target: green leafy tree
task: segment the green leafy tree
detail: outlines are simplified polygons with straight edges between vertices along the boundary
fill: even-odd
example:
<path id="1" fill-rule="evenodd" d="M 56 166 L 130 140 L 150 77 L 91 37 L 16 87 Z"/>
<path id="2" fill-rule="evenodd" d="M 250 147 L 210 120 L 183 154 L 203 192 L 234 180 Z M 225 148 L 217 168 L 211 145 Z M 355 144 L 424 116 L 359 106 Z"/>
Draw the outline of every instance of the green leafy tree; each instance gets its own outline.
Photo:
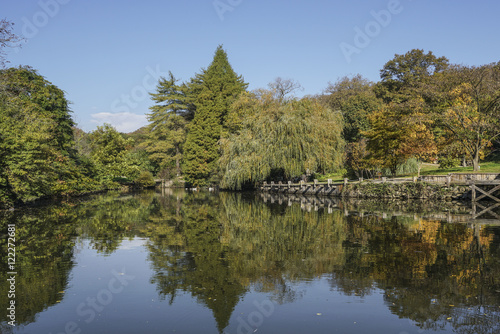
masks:
<path id="1" fill-rule="evenodd" d="M 319 171 L 332 171 L 340 165 L 342 158 L 344 146 L 344 142 L 341 136 L 342 130 L 342 115 L 338 112 L 334 112 L 316 100 L 305 98 L 300 100 L 294 99 L 284 100 L 277 98 L 274 91 L 261 91 L 256 94 L 242 94 L 237 102 L 233 106 L 232 112 L 238 116 L 229 118 L 241 121 L 232 123 L 231 128 L 233 132 L 221 140 L 223 153 L 220 162 L 223 173 L 221 188 L 240 189 L 246 186 L 254 186 L 275 174 L 288 179 L 304 174 L 308 170 L 312 172 Z"/>
<path id="2" fill-rule="evenodd" d="M 55 123 L 50 131 L 55 140 L 59 150 L 65 155 L 70 155 L 74 156 L 75 152 L 74 147 L 73 126 L 75 125 L 72 119 L 69 107 L 69 103 L 66 99 L 63 91 L 48 81 L 35 70 L 30 67 L 26 66 L 24 67 L 4 69 L 0 73 L 0 84 L 4 93 L 5 103 L 10 103 L 25 108 L 36 108 L 38 115 L 51 119 Z"/>
<path id="3" fill-rule="evenodd" d="M 219 141 L 223 132 L 226 128 L 227 115 L 232 102 L 245 90 L 247 86 L 242 77 L 236 74 L 229 63 L 226 53 L 220 45 L 216 51 L 212 62 L 202 75 L 196 77 L 194 81 L 196 110 L 193 121 L 189 124 L 187 137 L 184 149 L 184 165 L 185 181 L 194 186 L 203 186 L 209 183 L 214 183 L 217 177 L 217 162 L 220 156 Z"/>
<path id="4" fill-rule="evenodd" d="M 35 70 L 27 67 L 0 70 L 0 153 L 2 157 L 0 161 L 0 195 L 3 206 L 10 205 L 15 202 L 25 202 L 42 197 L 66 194 L 94 189 L 95 183 L 83 175 L 76 159 L 73 136 L 72 121 L 68 107 L 68 103 L 62 91 L 39 75 Z"/>
<path id="5" fill-rule="evenodd" d="M 92 151 L 91 155 L 98 172 L 100 180 L 111 180 L 122 177 L 134 179 L 139 174 L 139 167 L 131 161 L 128 156 L 128 152 L 131 148 L 134 141 L 130 138 L 127 140 L 115 129 L 109 124 L 104 124 L 89 134 Z"/>
<path id="6" fill-rule="evenodd" d="M 29 201 L 47 195 L 53 195 L 52 188 L 58 177 L 55 164 L 62 157 L 53 145 L 54 138 L 51 134 L 55 124 L 51 119 L 39 115 L 34 109 L 17 107 L 3 104 L 0 108 L 0 130 L 2 139 L 0 143 L 0 150 L 2 154 L 1 165 L 2 194 L 5 200 L 22 201 Z"/>
<path id="7" fill-rule="evenodd" d="M 359 141 L 362 137 L 361 132 L 369 130 L 370 124 L 367 116 L 379 108 L 382 103 L 377 99 L 373 90 L 373 83 L 364 78 L 359 74 L 352 77 L 343 77 L 334 83 L 330 83 L 323 94 L 322 98 L 332 110 L 337 110 L 341 111 L 344 119 L 344 123 L 343 136 L 347 143 Z"/>
<path id="8" fill-rule="evenodd" d="M 386 63 L 380 72 L 381 81 L 374 87 L 377 96 L 385 102 L 403 103 L 411 99 L 416 96 L 433 94 L 428 91 L 430 78 L 435 74 L 444 71 L 449 65 L 448 59 L 444 57 L 437 57 L 430 51 L 427 53 L 420 49 L 414 49 L 403 55 L 396 54 L 394 58 Z"/>

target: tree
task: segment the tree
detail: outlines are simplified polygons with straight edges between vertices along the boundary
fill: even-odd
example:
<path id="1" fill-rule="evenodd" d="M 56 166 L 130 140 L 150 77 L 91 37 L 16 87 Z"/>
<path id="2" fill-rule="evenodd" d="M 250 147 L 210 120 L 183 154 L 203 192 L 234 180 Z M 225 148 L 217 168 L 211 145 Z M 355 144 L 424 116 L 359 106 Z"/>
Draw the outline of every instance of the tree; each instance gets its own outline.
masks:
<path id="1" fill-rule="evenodd" d="M 186 142 L 184 147 L 185 157 L 184 165 L 185 181 L 194 186 L 200 186 L 216 182 L 217 174 L 217 161 L 220 156 L 219 147 L 219 141 L 223 132 L 226 131 L 226 122 L 229 109 L 231 104 L 239 94 L 245 90 L 247 86 L 242 77 L 236 74 L 229 63 L 226 53 L 220 45 L 216 51 L 212 62 L 202 75 L 197 77 L 195 100 L 196 110 L 193 120 L 189 125 Z"/>
<path id="2" fill-rule="evenodd" d="M 51 129 L 59 149 L 66 155 L 75 156 L 74 144 L 73 129 L 74 124 L 69 107 L 69 103 L 65 97 L 64 92 L 43 77 L 34 69 L 28 66 L 5 69 L 0 71 L 0 85 L 4 92 L 5 102 L 24 107 L 28 109 L 35 108 L 41 116 L 49 118 L 55 122 L 54 126 Z"/>
<path id="3" fill-rule="evenodd" d="M 371 173 L 375 168 L 370 162 L 369 156 L 369 152 L 367 148 L 367 138 L 363 138 L 358 141 L 349 143 L 346 146 L 346 151 L 345 166 L 349 175 L 358 178 L 365 177 L 365 174 L 368 178 L 373 177 L 373 173 Z"/>
<path id="4" fill-rule="evenodd" d="M 228 189 L 241 189 L 246 186 L 254 186 L 275 174 L 288 179 L 304 174 L 306 170 L 315 171 L 331 171 L 339 167 L 342 159 L 344 142 L 341 136 L 342 128 L 342 115 L 338 112 L 334 112 L 316 100 L 305 98 L 299 100 L 295 99 L 283 100 L 277 99 L 274 91 L 261 91 L 256 94 L 242 94 L 232 107 L 231 114 L 236 113 L 241 121 L 232 125 L 233 132 L 221 140 L 222 154 L 220 161 L 222 173 L 221 187 Z"/>
<path id="5" fill-rule="evenodd" d="M 276 99 L 280 100 L 284 100 L 286 96 L 298 90 L 303 90 L 302 86 L 297 82 L 291 79 L 284 79 L 278 76 L 274 81 L 268 84 L 269 89 L 274 92 Z"/>
<path id="6" fill-rule="evenodd" d="M 368 148 L 371 152 L 374 165 L 379 165 L 390 169 L 392 174 L 396 174 L 397 167 L 409 158 L 414 157 L 419 160 L 418 174 L 420 173 L 421 161 L 433 157 L 437 154 L 437 150 L 432 132 L 430 130 L 431 120 L 422 112 L 416 112 L 422 109 L 423 101 L 414 100 L 414 102 L 421 105 L 411 107 L 414 111 L 411 115 L 406 115 L 399 109 L 403 106 L 392 103 L 385 106 L 370 116 L 371 130 L 362 133 L 369 139 Z"/>
<path id="7" fill-rule="evenodd" d="M 34 106 L 21 106 L 3 103 L 0 107 L 0 152 L 2 157 L 0 161 L 0 182 L 2 190 L 0 191 L 1 201 L 5 202 L 28 201 L 41 197 L 54 194 L 53 189 L 58 178 L 57 170 L 55 164 L 63 159 L 53 143 L 54 138 L 51 131 L 55 126 L 55 122 L 46 116 L 39 114 Z"/>
<path id="8" fill-rule="evenodd" d="M 373 90 L 373 83 L 359 75 L 351 77 L 344 77 L 333 83 L 330 82 L 324 93 L 322 98 L 332 110 L 341 110 L 344 120 L 343 136 L 347 143 L 359 141 L 362 137 L 361 132 L 368 130 L 370 125 L 368 118 L 369 115 L 380 107 L 380 102 L 376 97 Z"/>
<path id="9" fill-rule="evenodd" d="M 369 142 L 368 147 L 372 152 L 372 156 L 379 160 L 382 166 L 390 168 L 392 173 L 396 173 L 397 165 L 414 156 L 419 160 L 418 172 L 420 172 L 421 161 L 433 157 L 437 154 L 437 142 L 443 141 L 435 136 L 443 134 L 432 120 L 432 111 L 437 108 L 439 98 L 433 90 L 432 85 L 434 76 L 448 69 L 448 60 L 444 57 L 437 57 L 431 52 L 426 53 L 419 49 L 414 49 L 403 55 L 396 54 L 394 58 L 385 64 L 381 71 L 381 81 L 375 85 L 374 90 L 377 96 L 383 100 L 386 105 L 378 112 L 371 115 L 372 129 L 366 132 Z"/>
<path id="10" fill-rule="evenodd" d="M 14 23 L 10 22 L 3 18 L 0 22 L 0 68 L 4 68 L 6 63 L 8 63 L 5 58 L 6 52 L 5 54 L 4 48 L 8 47 L 12 47 L 23 39 L 19 37 L 12 32 L 13 27 Z"/>
<path id="11" fill-rule="evenodd" d="M 431 132 L 430 127 L 432 125 L 432 121 L 423 113 L 414 113 L 412 117 L 406 118 L 406 122 L 403 127 L 404 136 L 401 141 L 398 153 L 407 158 L 407 159 L 412 157 L 417 159 L 418 165 L 418 169 L 417 176 L 420 176 L 420 172 L 423 161 L 429 161 L 436 157 L 438 152 L 433 133 Z"/>
<path id="12" fill-rule="evenodd" d="M 430 78 L 435 74 L 444 71 L 448 66 L 448 59 L 444 57 L 437 57 L 430 51 L 427 53 L 420 49 L 414 49 L 401 56 L 396 54 L 394 58 L 386 63 L 380 72 L 381 81 L 375 87 L 375 91 L 378 97 L 383 99 L 387 103 L 392 102 L 399 103 L 403 103 L 409 100 L 416 95 L 422 95 Z"/>
<path id="13" fill-rule="evenodd" d="M 133 144 L 133 140 L 130 138 L 127 140 L 115 129 L 109 124 L 104 124 L 89 134 L 90 141 L 90 145 L 92 149 L 91 158 L 97 169 L 99 178 L 103 181 L 107 181 L 122 177 L 134 179 L 139 175 L 140 169 L 136 162 L 129 157 L 129 151 Z"/>
<path id="14" fill-rule="evenodd" d="M 182 147 L 186 139 L 186 129 L 187 119 L 190 115 L 187 87 L 185 84 L 181 85 L 176 84 L 178 81 L 170 71 L 169 78 L 160 78 L 156 93 L 151 93 L 152 99 L 157 104 L 150 108 L 151 112 L 147 116 L 150 123 L 147 128 L 148 133 L 147 138 L 143 145 L 148 153 L 150 154 L 150 158 L 158 163 L 162 169 L 166 169 L 174 162 L 177 176 L 181 175 L 181 164 L 183 149 Z"/>
<path id="15" fill-rule="evenodd" d="M 0 182 L 1 186 L 0 195 L 0 206 L 11 205 L 16 202 L 26 202 L 42 197 L 58 195 L 65 195 L 76 192 L 95 190 L 96 183 L 83 174 L 75 153 L 72 127 L 73 123 L 64 92 L 46 80 L 33 69 L 24 67 L 0 70 Z"/>
<path id="16" fill-rule="evenodd" d="M 441 111 L 436 114 L 441 123 L 452 135 L 456 141 L 460 142 L 472 161 L 474 171 L 479 170 L 479 161 L 481 153 L 500 137 L 500 62 L 481 66 L 454 66 L 440 76 L 436 78 L 437 86 L 448 93 L 446 100 L 442 105 Z M 450 83 L 456 84 L 450 88 Z"/>
<path id="17" fill-rule="evenodd" d="M 376 112 L 369 116 L 370 122 L 370 130 L 362 133 L 368 140 L 367 148 L 369 148 L 371 164 L 376 166 L 389 168 L 392 174 L 396 175 L 397 166 L 401 164 L 405 161 L 405 157 L 399 154 L 399 150 L 400 140 L 402 136 L 401 132 L 402 128 L 400 118 L 391 106 L 383 106 Z"/>

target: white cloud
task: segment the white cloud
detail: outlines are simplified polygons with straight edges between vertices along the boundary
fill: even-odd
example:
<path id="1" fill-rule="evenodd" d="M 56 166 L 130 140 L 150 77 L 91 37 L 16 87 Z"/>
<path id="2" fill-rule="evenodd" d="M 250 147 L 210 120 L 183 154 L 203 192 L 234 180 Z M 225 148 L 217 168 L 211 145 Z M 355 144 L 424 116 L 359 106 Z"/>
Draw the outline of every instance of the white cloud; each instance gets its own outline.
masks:
<path id="1" fill-rule="evenodd" d="M 92 119 L 91 122 L 101 125 L 105 123 L 111 124 L 117 131 L 126 133 L 135 131 L 141 127 L 147 125 L 148 123 L 145 115 L 140 115 L 129 112 L 116 113 L 102 112 L 100 113 L 91 114 Z"/>

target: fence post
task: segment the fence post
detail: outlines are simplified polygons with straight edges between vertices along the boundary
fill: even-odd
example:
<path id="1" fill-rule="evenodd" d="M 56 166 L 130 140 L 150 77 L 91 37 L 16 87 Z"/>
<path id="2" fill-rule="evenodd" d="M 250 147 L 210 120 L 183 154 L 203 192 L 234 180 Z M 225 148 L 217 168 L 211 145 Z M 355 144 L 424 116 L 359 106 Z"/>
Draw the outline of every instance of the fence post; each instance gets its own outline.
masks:
<path id="1" fill-rule="evenodd" d="M 328 186 L 329 188 L 332 184 L 332 179 L 328 179 L 327 182 L 328 182 Z"/>
<path id="2" fill-rule="evenodd" d="M 387 179 L 386 177 L 382 177 L 382 183 L 386 183 Z"/>
<path id="3" fill-rule="evenodd" d="M 344 186 L 346 186 L 348 182 L 348 179 L 346 178 L 344 178 Z"/>
<path id="4" fill-rule="evenodd" d="M 450 187 L 451 180 L 451 176 L 449 175 L 447 176 L 446 177 L 446 183 L 447 187 Z"/>

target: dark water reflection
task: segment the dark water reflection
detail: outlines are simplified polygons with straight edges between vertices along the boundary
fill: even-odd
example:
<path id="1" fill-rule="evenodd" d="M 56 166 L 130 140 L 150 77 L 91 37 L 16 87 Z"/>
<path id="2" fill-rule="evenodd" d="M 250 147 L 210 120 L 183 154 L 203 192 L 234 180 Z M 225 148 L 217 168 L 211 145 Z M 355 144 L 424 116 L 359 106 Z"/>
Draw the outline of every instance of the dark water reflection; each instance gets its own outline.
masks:
<path id="1" fill-rule="evenodd" d="M 500 332 L 500 229 L 493 220 L 472 224 L 466 207 L 460 206 L 448 211 L 423 203 L 340 202 L 306 198 L 288 198 L 226 193 L 188 193 L 180 191 L 163 194 L 144 192 L 131 195 L 111 194 L 96 196 L 79 203 L 68 203 L 21 211 L 2 213 L 0 304 L 4 311 L 8 305 L 7 224 L 16 223 L 16 327 L 9 326 L 6 311 L 0 313 L 1 333 L 338 333 L 420 333 L 424 332 L 495 333 Z"/>

